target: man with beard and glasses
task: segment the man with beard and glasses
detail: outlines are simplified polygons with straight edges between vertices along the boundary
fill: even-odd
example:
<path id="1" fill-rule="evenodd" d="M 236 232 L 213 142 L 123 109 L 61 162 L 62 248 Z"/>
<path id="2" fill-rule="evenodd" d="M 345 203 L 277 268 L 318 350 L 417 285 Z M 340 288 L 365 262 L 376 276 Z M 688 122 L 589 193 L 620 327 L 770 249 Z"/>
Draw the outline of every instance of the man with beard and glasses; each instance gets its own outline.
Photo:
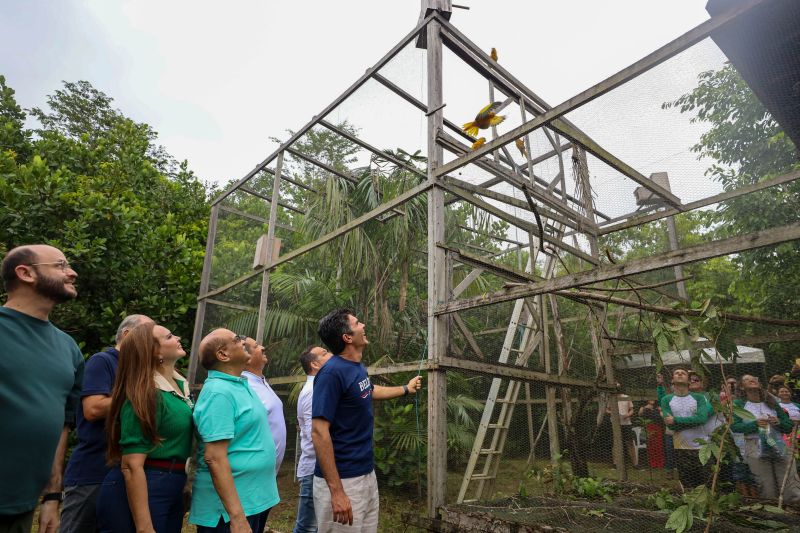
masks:
<path id="1" fill-rule="evenodd" d="M 49 322 L 49 314 L 56 305 L 73 299 L 78 295 L 74 285 L 77 275 L 59 249 L 45 245 L 28 245 L 14 248 L 7 253 L 0 268 L 8 300 L 0 310 L 0 418 L 3 422 L 3 437 L 0 444 L 0 533 L 30 532 L 35 508 L 41 497 L 39 528 L 40 533 L 56 533 L 59 525 L 58 507 L 62 497 L 62 476 L 69 426 L 74 424 L 84 369 L 84 358 L 75 340 Z"/>

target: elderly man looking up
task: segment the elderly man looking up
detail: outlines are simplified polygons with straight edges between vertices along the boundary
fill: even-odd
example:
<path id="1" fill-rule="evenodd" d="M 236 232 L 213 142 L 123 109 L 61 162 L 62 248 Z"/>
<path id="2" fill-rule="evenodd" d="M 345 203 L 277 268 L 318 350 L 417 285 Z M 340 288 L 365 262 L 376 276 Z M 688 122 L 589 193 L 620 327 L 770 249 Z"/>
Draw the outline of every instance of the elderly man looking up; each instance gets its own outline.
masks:
<path id="1" fill-rule="evenodd" d="M 41 496 L 42 503 L 39 515 L 39 532 L 56 533 L 59 523 L 58 507 L 62 497 L 62 475 L 69 428 L 74 422 L 84 369 L 84 358 L 75 341 L 49 321 L 49 315 L 55 306 L 73 299 L 78 295 L 75 286 L 77 275 L 59 249 L 45 245 L 30 245 L 14 248 L 7 253 L 0 266 L 0 270 L 8 297 L 0 312 L 0 418 L 3 422 L 3 436 L 0 447 L 0 532 L 30 531 L 35 508 Z"/>
<path id="2" fill-rule="evenodd" d="M 86 363 L 81 400 L 77 412 L 77 444 L 73 450 L 65 472 L 65 488 L 60 533 L 94 533 L 97 529 L 97 521 L 95 505 L 101 484 L 110 469 L 106 461 L 106 445 L 105 422 L 111 403 L 111 395 L 118 367 L 120 343 L 136 325 L 153 321 L 145 315 L 135 314 L 124 317 L 116 332 L 115 345 L 91 356 Z"/>
<path id="3" fill-rule="evenodd" d="M 209 372 L 194 410 L 195 425 L 200 438 L 197 474 L 193 488 L 189 522 L 197 525 L 198 533 L 224 532 L 243 533 L 260 533 L 264 530 L 269 509 L 279 502 L 275 473 L 275 446 L 269 427 L 266 410 L 241 374 L 252 357 L 245 349 L 245 337 L 220 327 L 208 334 L 201 342 L 199 348 L 200 363 Z"/>
<path id="4" fill-rule="evenodd" d="M 283 405 L 281 400 L 266 381 L 263 371 L 268 362 L 264 346 L 260 345 L 253 339 L 248 337 L 245 341 L 245 350 L 251 355 L 250 360 L 242 374 L 247 380 L 250 387 L 257 395 L 267 412 L 271 432 L 276 448 L 276 455 L 275 474 L 277 475 L 285 453 L 287 432 L 283 410 Z"/>

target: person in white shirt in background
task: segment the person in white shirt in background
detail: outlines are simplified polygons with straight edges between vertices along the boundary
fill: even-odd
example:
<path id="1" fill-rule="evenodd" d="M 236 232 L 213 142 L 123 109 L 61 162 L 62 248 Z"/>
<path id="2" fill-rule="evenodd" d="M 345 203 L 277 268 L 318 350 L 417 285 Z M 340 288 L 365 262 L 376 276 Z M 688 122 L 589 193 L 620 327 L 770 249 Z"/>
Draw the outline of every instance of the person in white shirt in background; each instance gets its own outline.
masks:
<path id="1" fill-rule="evenodd" d="M 333 354 L 321 347 L 313 346 L 305 350 L 299 358 L 302 367 L 307 376 L 306 381 L 298 397 L 297 404 L 297 421 L 300 431 L 301 454 L 297 467 L 297 477 L 300 483 L 298 510 L 296 523 L 292 533 L 316 533 L 317 529 L 313 495 L 313 479 L 316 460 L 316 455 L 312 440 L 312 405 L 314 378 L 319 370 Z"/>
<path id="2" fill-rule="evenodd" d="M 276 449 L 275 473 L 277 477 L 285 453 L 287 433 L 283 410 L 283 403 L 267 382 L 263 374 L 263 370 L 269 361 L 266 355 L 264 346 L 260 345 L 253 339 L 248 337 L 245 341 L 245 350 L 252 356 L 241 376 L 246 378 L 250 387 L 256 394 L 268 413 L 268 421 Z"/>
<path id="3" fill-rule="evenodd" d="M 633 403 L 628 395 L 624 394 L 618 395 L 618 406 L 620 423 L 622 431 L 622 436 L 625 450 L 634 468 L 638 468 L 638 451 L 636 447 L 636 440 L 632 425 L 632 417 L 634 413 L 634 408 Z"/>

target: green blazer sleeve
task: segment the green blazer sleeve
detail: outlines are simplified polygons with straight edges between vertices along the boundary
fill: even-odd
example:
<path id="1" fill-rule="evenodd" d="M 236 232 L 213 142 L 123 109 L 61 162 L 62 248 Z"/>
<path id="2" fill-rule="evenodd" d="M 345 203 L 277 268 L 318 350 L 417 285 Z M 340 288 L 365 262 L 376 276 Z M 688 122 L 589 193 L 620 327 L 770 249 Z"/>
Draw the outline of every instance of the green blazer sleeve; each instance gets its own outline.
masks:
<path id="1" fill-rule="evenodd" d="M 776 409 L 777 418 L 779 419 L 779 425 L 777 429 L 784 434 L 790 434 L 793 428 L 793 423 L 791 419 L 788 414 L 779 405 Z"/>
<path id="2" fill-rule="evenodd" d="M 657 394 L 657 398 L 659 402 L 660 403 L 663 398 L 667 395 L 666 392 L 665 387 L 662 385 L 658 385 L 656 389 Z"/>
<path id="3" fill-rule="evenodd" d="M 749 434 L 756 433 L 758 430 L 758 424 L 754 421 L 745 421 L 734 413 L 733 418 L 733 423 L 731 426 L 731 431 L 736 433 Z M 734 406 L 744 409 L 744 402 L 738 398 L 733 401 Z"/>
<path id="4" fill-rule="evenodd" d="M 697 404 L 697 410 L 695 415 L 687 417 L 674 417 L 675 427 L 681 429 L 698 426 L 706 423 L 709 417 L 713 415 L 713 410 L 710 403 L 704 394 L 697 393 L 689 393 L 695 400 Z"/>

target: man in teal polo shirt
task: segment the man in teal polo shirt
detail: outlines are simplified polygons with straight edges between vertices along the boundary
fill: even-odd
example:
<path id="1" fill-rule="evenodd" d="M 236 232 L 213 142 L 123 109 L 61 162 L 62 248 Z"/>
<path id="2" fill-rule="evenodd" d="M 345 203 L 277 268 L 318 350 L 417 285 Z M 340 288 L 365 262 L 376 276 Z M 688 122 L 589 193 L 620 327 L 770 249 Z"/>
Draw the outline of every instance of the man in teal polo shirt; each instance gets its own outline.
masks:
<path id="1" fill-rule="evenodd" d="M 222 532 L 261 533 L 264 529 L 270 508 L 279 502 L 275 469 L 275 445 L 269 428 L 267 411 L 241 374 L 251 357 L 245 349 L 245 337 L 226 329 L 216 329 L 202 340 L 199 347 L 200 362 L 208 374 L 194 411 L 194 420 L 200 438 L 197 475 L 193 488 L 189 522 L 197 525 L 198 533 Z"/>
<path id="2" fill-rule="evenodd" d="M 0 268 L 8 298 L 0 312 L 0 418 L 3 422 L 3 435 L 0 446 L 0 533 L 27 533 L 31 529 L 34 511 L 41 497 L 42 504 L 39 514 L 39 532 L 56 533 L 59 524 L 58 507 L 62 497 L 62 472 L 69 428 L 74 422 L 84 368 L 84 359 L 75 341 L 49 321 L 49 314 L 56 305 L 73 299 L 78 295 L 74 285 L 77 275 L 59 249 L 45 245 L 30 245 L 14 248 L 7 253 Z"/>

